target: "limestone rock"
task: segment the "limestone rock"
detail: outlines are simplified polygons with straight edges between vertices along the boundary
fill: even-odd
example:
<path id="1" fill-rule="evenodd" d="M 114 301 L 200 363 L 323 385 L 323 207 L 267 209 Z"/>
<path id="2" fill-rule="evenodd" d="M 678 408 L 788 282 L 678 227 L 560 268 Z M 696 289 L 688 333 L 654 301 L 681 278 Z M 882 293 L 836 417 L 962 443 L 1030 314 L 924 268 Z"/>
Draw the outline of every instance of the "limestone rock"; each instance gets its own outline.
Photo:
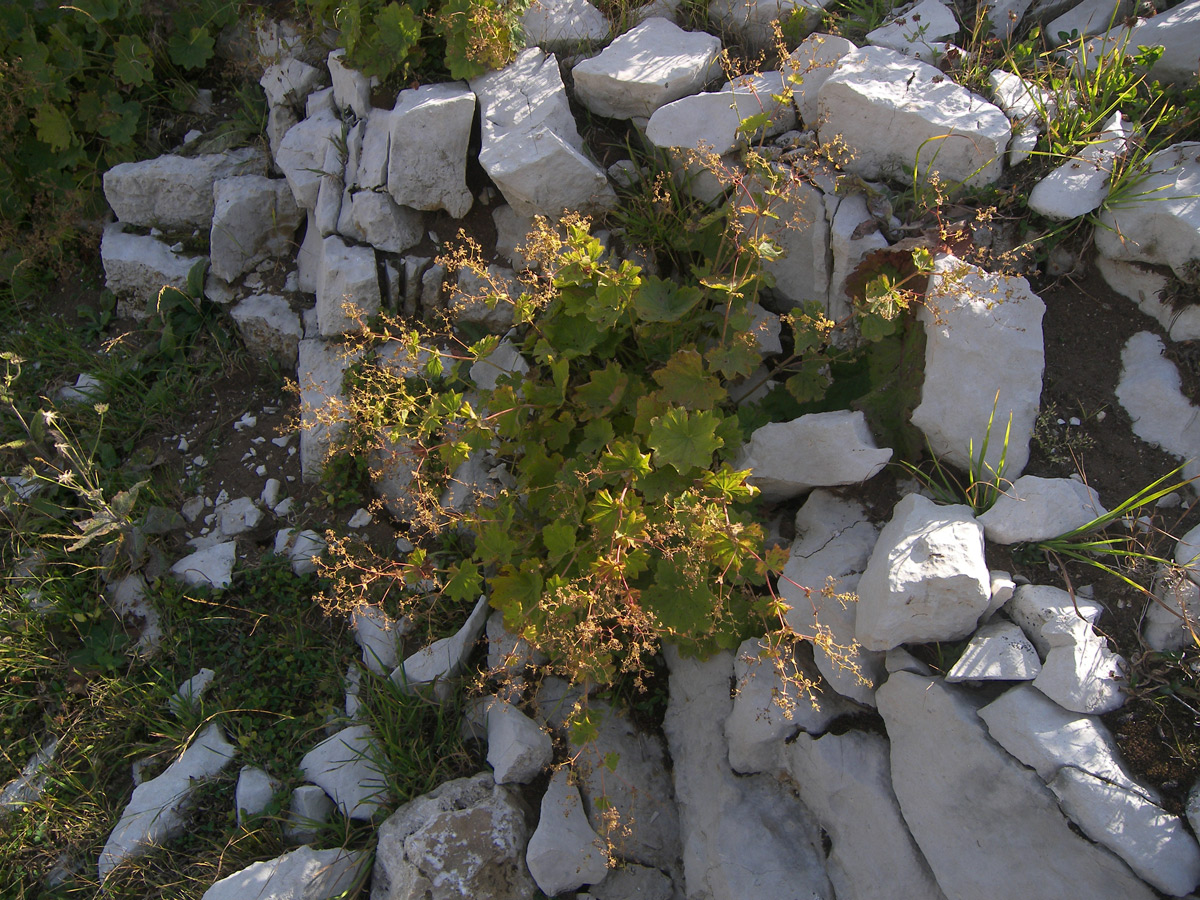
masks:
<path id="1" fill-rule="evenodd" d="M 1164 267 L 1151 267 L 1144 264 L 1117 261 L 1099 254 L 1095 258 L 1096 268 L 1110 288 L 1137 304 L 1141 311 L 1157 320 L 1172 341 L 1200 340 L 1200 306 L 1190 305 L 1178 309 L 1162 299 L 1161 293 L 1169 286 Z"/>
<path id="2" fill-rule="evenodd" d="M 317 850 L 304 846 L 275 859 L 256 863 L 215 883 L 204 894 L 201 900 L 244 900 L 249 897 L 259 900 L 330 900 L 340 896 L 354 885 L 370 855 L 364 851 L 349 851 L 341 849 Z"/>
<path id="3" fill-rule="evenodd" d="M 269 106 L 274 107 L 285 105 L 302 106 L 321 78 L 321 71 L 297 58 L 289 58 L 268 66 L 259 82 L 266 95 Z"/>
<path id="4" fill-rule="evenodd" d="M 581 44 L 600 44 L 608 37 L 610 26 L 604 15 L 587 0 L 534 0 L 521 15 L 521 28 L 527 43 L 550 50 L 569 50 Z"/>
<path id="5" fill-rule="evenodd" d="M 377 77 L 369 78 L 362 73 L 348 67 L 344 61 L 346 53 L 344 47 L 328 53 L 327 63 L 331 78 L 334 102 L 341 109 L 350 108 L 360 120 L 366 119 L 372 109 L 370 98 L 371 89 L 379 82 Z"/>
<path id="6" fill-rule="evenodd" d="M 802 733 L 784 751 L 787 771 L 803 802 L 811 809 L 832 842 L 827 864 L 830 879 L 839 897 L 850 897 L 856 900 L 945 900 L 943 895 L 905 823 L 892 786 L 888 744 L 882 737 L 855 730 L 842 735 L 828 734 L 818 739 Z M 888 878 L 880 878 L 880 872 L 888 872 Z"/>
<path id="7" fill-rule="evenodd" d="M 632 864 L 627 864 L 621 867 L 611 870 L 603 882 L 591 887 L 588 892 L 593 900 L 673 900 L 677 895 L 670 878 L 655 868 Z"/>
<path id="8" fill-rule="evenodd" d="M 985 625 L 979 628 L 956 663 L 945 676 L 947 682 L 1005 680 L 1009 681 L 1032 680 L 1041 672 L 1041 663 L 1034 648 L 1017 625 L 1002 621 Z"/>
<path id="9" fill-rule="evenodd" d="M 1023 584 L 1017 588 L 1009 602 L 1003 608 L 1006 615 L 1019 625 L 1041 655 L 1045 656 L 1055 644 L 1052 637 L 1076 633 L 1088 628 L 1096 622 L 1103 608 L 1096 602 L 1077 596 L 1073 598 L 1068 592 L 1052 586 L 1044 585 Z"/>
<path id="10" fill-rule="evenodd" d="M 482 128 L 482 145 L 478 159 L 518 216 L 544 215 L 556 218 L 566 209 L 589 212 L 612 206 L 615 196 L 603 170 L 585 155 L 585 149 L 569 105 L 555 56 L 530 47 L 502 70 L 487 73 L 470 81 L 480 102 Z"/>
<path id="11" fill-rule="evenodd" d="M 1012 134 L 1008 121 L 1000 110 L 943 76 L 939 70 L 888 48 L 867 47 L 846 54 L 820 89 L 818 110 L 819 135 L 823 144 L 838 134 L 856 153 L 847 168 L 864 178 L 893 177 L 910 184 L 915 178 L 925 182 L 936 170 L 944 181 L 981 187 L 999 179 L 1003 166 L 1002 155 Z M 886 132 L 888 141 L 878 140 Z"/>
<path id="12" fill-rule="evenodd" d="M 1034 773 L 1015 761 L 989 738 L 970 700 L 959 690 L 934 679 L 896 671 L 876 693 L 891 743 L 892 784 L 908 827 L 946 896 L 968 900 L 1026 900 L 1030 897 L 1102 896 L 1149 900 L 1154 893 L 1108 852 L 1073 834 L 1051 794 Z"/>
<path id="13" fill-rule="evenodd" d="M 549 897 L 602 881 L 607 873 L 607 855 L 602 841 L 588 823 L 577 786 L 570 783 L 570 769 L 561 768 L 556 770 L 542 799 L 539 823 L 530 839 L 526 856 L 528 867 L 539 888 Z"/>
<path id="14" fill-rule="evenodd" d="M 303 214 L 296 204 L 286 180 L 247 175 L 220 179 L 213 185 L 214 207 L 213 221 L 210 237 L 210 252 L 212 273 L 227 281 L 233 281 L 265 259 L 284 256 L 294 248 L 294 236 L 303 219 Z"/>
<path id="15" fill-rule="evenodd" d="M 1064 765 L 1074 767 L 1120 787 L 1139 793 L 1156 802 L 1158 795 L 1135 780 L 1127 770 L 1118 747 L 1110 732 L 1098 717 L 1066 711 L 1035 688 L 1027 684 L 1014 687 L 978 711 L 992 738 L 1017 759 L 1037 772 L 1044 782 L 1050 782 Z"/>
<path id="16" fill-rule="evenodd" d="M 785 78 L 791 82 L 799 78 L 799 83 L 790 84 L 793 90 L 793 100 L 804 126 L 810 130 L 819 126 L 818 96 L 820 88 L 832 73 L 839 60 L 857 48 L 852 42 L 843 37 L 821 33 L 814 33 L 805 38 L 796 49 L 790 53 L 781 70 Z"/>
<path id="17" fill-rule="evenodd" d="M 1175 652 L 1194 645 L 1193 633 L 1200 634 L 1200 586 L 1186 577 L 1181 578 L 1169 572 L 1165 577 L 1160 573 L 1159 584 L 1155 591 L 1156 599 L 1148 603 L 1142 625 L 1142 634 L 1147 646 L 1159 652 Z"/>
<path id="18" fill-rule="evenodd" d="M 333 235 L 324 239 L 322 263 L 317 288 L 317 310 L 321 336 L 332 337 L 359 330 L 358 322 L 347 310 L 347 306 L 363 317 L 378 313 L 382 303 L 374 252 L 369 248 L 348 244 L 340 237 Z"/>
<path id="19" fill-rule="evenodd" d="M 1133 10 L 1133 4 L 1128 0 L 1082 0 L 1082 2 L 1070 4 L 1065 12 L 1051 20 L 1045 27 L 1045 35 L 1052 44 L 1059 45 L 1078 41 L 1078 38 L 1105 33 L 1114 22 L 1119 26 Z M 1066 42 L 1060 35 L 1069 36 Z"/>
<path id="20" fill-rule="evenodd" d="M 660 106 L 700 90 L 708 79 L 717 73 L 716 62 L 721 45 L 719 38 L 700 32 L 686 32 L 665 19 L 651 18 L 616 39 L 598 55 L 577 64 L 573 70 L 576 94 L 582 104 L 599 115 L 620 119 L 651 115 Z"/>
<path id="21" fill-rule="evenodd" d="M 893 451 L 876 447 L 861 411 L 838 410 L 832 412 L 808 414 L 786 423 L 771 423 L 756 430 L 739 454 L 734 464 L 735 469 L 752 469 L 748 482 L 760 489 L 765 500 L 779 501 L 800 495 L 814 487 L 860 483 L 876 475 L 890 459 Z"/>
<path id="22" fill-rule="evenodd" d="M 1067 634 L 1052 635 L 1049 639 L 1052 645 L 1043 662 L 1042 670 L 1034 680 L 1033 685 L 1067 710 L 1086 713 L 1103 714 L 1120 708 L 1124 702 L 1124 658 L 1110 650 L 1106 639 L 1086 627 Z"/>
<path id="23" fill-rule="evenodd" d="M 102 178 L 105 196 L 120 222 L 134 225 L 173 229 L 210 228 L 213 214 L 213 185 L 218 179 L 243 174 L 266 175 L 266 156 L 258 149 L 242 148 L 221 153 L 187 157 L 168 155 L 138 162 L 122 163 L 108 170 Z"/>
<path id="24" fill-rule="evenodd" d="M 425 235 L 423 215 L 419 212 L 397 205 L 390 195 L 381 191 L 363 190 L 350 193 L 343 202 L 337 230 L 347 238 L 368 243 L 378 250 L 389 253 L 402 253 L 420 242 Z"/>
<path id="25" fill-rule="evenodd" d="M 336 807 L 333 801 L 321 787 L 313 784 L 304 784 L 295 788 L 291 795 L 287 816 L 283 826 L 284 836 L 291 841 L 299 843 L 308 843 L 316 840 L 320 833 L 320 829 L 328 822 Z"/>
<path id="26" fill-rule="evenodd" d="M 780 790 L 774 778 L 763 775 L 735 777 L 728 766 L 728 748 L 721 725 L 731 709 L 728 684 L 734 667 L 731 654 L 719 653 L 706 660 L 682 659 L 670 645 L 664 648 L 670 673 L 670 697 L 664 725 L 674 764 L 675 793 L 678 801 L 683 851 L 683 872 L 688 896 L 697 900 L 743 900 L 750 897 L 801 897 L 807 900 L 832 900 L 835 894 L 826 873 L 818 826 L 809 810 L 792 796 Z"/>
<path id="27" fill-rule="evenodd" d="M 191 710 L 199 710 L 203 696 L 211 684 L 215 676 L 214 670 L 207 668 L 202 668 L 193 676 L 180 684 L 176 692 L 168 701 L 168 707 L 174 716 L 178 717 Z"/>
<path id="28" fill-rule="evenodd" d="M 1104 125 L 1099 135 L 1071 159 L 1061 164 L 1034 186 L 1029 195 L 1028 202 L 1030 209 L 1051 219 L 1062 221 L 1083 216 L 1099 208 L 1107 196 L 1114 167 L 1126 151 L 1132 131 L 1131 126 L 1124 121 L 1120 112 L 1116 112 Z"/>
<path id="29" fill-rule="evenodd" d="M 449 682 L 462 671 L 486 623 L 488 611 L 487 597 L 481 596 L 466 622 L 454 636 L 437 640 L 428 646 L 405 659 L 403 663 L 392 672 L 391 679 L 405 690 L 412 692 L 432 684 L 435 694 L 442 699 L 448 698 L 453 689 Z"/>
<path id="30" fill-rule="evenodd" d="M 378 756 L 381 751 L 377 740 L 368 725 L 355 725 L 343 729 L 320 743 L 306 754 L 300 764 L 306 778 L 318 785 L 330 796 L 343 814 L 353 819 L 369 821 L 387 801 L 384 773 L 379 766 Z"/>
<path id="31" fill-rule="evenodd" d="M 801 732 L 815 736 L 821 734 L 835 718 L 859 709 L 831 690 L 821 690 L 820 678 L 811 661 L 798 653 L 783 660 L 787 681 L 764 653 L 768 648 L 764 640 L 751 638 L 743 642 L 736 655 L 734 664 L 735 694 L 732 709 L 724 724 L 725 734 L 728 741 L 730 766 L 739 773 L 772 772 L 779 768 L 785 740 Z M 791 677 L 799 678 L 814 685 L 810 690 L 805 691 Z"/>
<path id="32" fill-rule="evenodd" d="M 389 119 L 389 147 L 387 167 L 387 189 L 398 204 L 420 210 L 443 209 L 455 218 L 462 218 L 472 206 L 473 198 L 465 183 L 467 148 L 475 113 L 475 96 L 467 86 L 460 83 L 431 84 L 400 92 Z"/>
<path id="33" fill-rule="evenodd" d="M 1196 77 L 1197 62 L 1195 48 L 1200 45 L 1200 0 L 1191 0 L 1140 22 L 1131 29 L 1124 52 L 1133 53 L 1140 46 L 1163 46 L 1163 55 L 1154 66 L 1154 78 L 1164 83 L 1172 82 L 1186 84 Z"/>
<path id="34" fill-rule="evenodd" d="M 1112 204 L 1100 213 L 1095 236 L 1097 250 L 1103 255 L 1115 260 L 1140 262 L 1170 266 L 1177 276 L 1188 279 L 1188 265 L 1200 256 L 1200 210 L 1193 199 L 1200 191 L 1200 142 L 1183 142 L 1153 153 L 1147 160 L 1146 179 L 1137 181 L 1133 196 Z"/>
<path id="35" fill-rule="evenodd" d="M 399 643 L 406 630 L 407 620 L 395 621 L 379 606 L 363 605 L 354 610 L 351 616 L 351 623 L 355 633 L 355 641 L 360 645 L 364 665 L 373 673 L 380 675 L 390 672 L 398 664 Z"/>
<path id="36" fill-rule="evenodd" d="M 831 0 L 711 0 L 707 7 L 710 19 L 745 44 L 748 50 L 769 52 L 775 50 L 773 22 L 785 22 L 799 29 L 799 33 L 804 34 L 812 30 L 819 23 L 822 9 L 828 5 Z"/>
<path id="37" fill-rule="evenodd" d="M 315 209 L 322 179 L 326 172 L 326 161 L 329 148 L 341 133 L 342 123 L 333 112 L 325 112 L 303 120 L 288 130 L 280 142 L 275 158 L 277 167 L 282 171 L 287 180 L 297 204 L 304 209 L 311 211 Z M 329 175 L 340 175 L 340 171 L 330 171 Z"/>
<path id="38" fill-rule="evenodd" d="M 814 662 L 830 686 L 841 695 L 873 707 L 874 690 L 884 674 L 883 654 L 863 648 L 855 642 L 857 603 L 847 603 L 838 597 L 855 592 L 879 535 L 862 506 L 820 489 L 813 491 L 795 517 L 796 536 L 778 590 L 790 607 L 786 621 L 798 634 L 816 636 L 819 628 L 829 636 L 829 644 L 822 642 L 813 645 Z"/>
<path id="39" fill-rule="evenodd" d="M 887 247 L 888 243 L 868 209 L 866 198 L 859 192 L 843 197 L 827 197 L 827 201 L 836 202 L 829 226 L 829 253 L 834 263 L 829 277 L 828 298 L 825 313 L 835 322 L 847 320 L 853 312 L 850 298 L 846 290 L 847 281 L 860 262 L 870 253 Z"/>
<path id="40" fill-rule="evenodd" d="M 472 364 L 469 371 L 470 377 L 478 387 L 484 390 L 494 390 L 500 377 L 513 374 L 522 375 L 529 371 L 529 365 L 514 345 L 506 336 L 491 353 Z"/>
<path id="41" fill-rule="evenodd" d="M 884 650 L 909 642 L 956 640 L 971 634 L 990 599 L 990 575 L 984 559 L 983 533 L 966 506 L 938 506 L 920 495 L 909 494 L 896 505 L 892 519 L 885 525 L 858 586 L 857 638 L 867 649 Z"/>
<path id="42" fill-rule="evenodd" d="M 237 325 L 243 340 L 249 350 L 263 360 L 273 356 L 284 370 L 294 369 L 297 361 L 298 345 L 303 333 L 299 315 L 294 311 L 283 297 L 271 294 L 249 296 L 230 309 L 230 316 Z"/>
<path id="43" fill-rule="evenodd" d="M 0 791 L 0 822 L 9 813 L 35 802 L 42 795 L 48 775 L 47 768 L 54 757 L 58 743 L 58 737 L 53 737 L 44 743 L 30 758 L 17 777 L 6 783 Z"/>
<path id="44" fill-rule="evenodd" d="M 252 766 L 243 766 L 240 771 L 235 791 L 235 812 L 238 825 L 243 825 L 249 818 L 260 815 L 265 811 L 277 792 L 283 788 L 282 783 L 270 776 L 265 770 Z"/>
<path id="45" fill-rule="evenodd" d="M 320 412 L 340 398 L 344 376 L 353 360 L 340 345 L 319 339 L 303 339 L 298 345 L 297 380 L 299 384 L 301 413 L 300 454 L 303 480 L 310 483 L 319 479 L 330 443 L 345 427 L 341 421 L 330 424 L 321 420 Z"/>
<path id="46" fill-rule="evenodd" d="M 171 568 L 171 574 L 188 584 L 194 586 L 208 586 L 218 589 L 228 588 L 232 583 L 232 572 L 236 559 L 236 542 L 228 541 L 207 548 L 191 554 L 177 561 Z"/>
<path id="47" fill-rule="evenodd" d="M 525 809 L 519 797 L 506 786 L 496 785 L 490 773 L 483 772 L 473 777 L 454 780 L 401 806 L 379 829 L 375 864 L 372 877 L 371 900 L 499 900 L 532 897 L 537 889 L 524 863 L 529 833 Z"/>
<path id="48" fill-rule="evenodd" d="M 1009 431 L 1005 472 L 998 473 L 1011 479 L 1021 474 L 1029 458 L 1029 446 L 1041 396 L 1044 355 L 1041 322 L 1046 307 L 1022 277 L 991 274 L 946 255 L 936 262 L 926 299 L 917 314 L 926 332 L 925 376 L 920 403 L 910 419 L 928 438 L 934 453 L 964 470 L 972 465 L 972 453 L 978 458 L 990 433 L 984 465 L 995 471 L 1005 450 L 1004 434 Z"/>
<path id="49" fill-rule="evenodd" d="M 142 855 L 183 833 L 192 794 L 198 782 L 216 776 L 233 758 L 236 749 L 224 737 L 219 725 L 210 722 L 179 758 L 160 775 L 136 787 L 117 824 L 109 836 L 99 858 L 98 868 L 100 880 L 104 881 L 112 870 L 126 861 Z"/>
<path id="50" fill-rule="evenodd" d="M 1200 881 L 1200 850 L 1195 839 L 1185 830 L 1181 818 L 1169 814 L 1140 794 L 1106 782 L 1093 775 L 1072 767 L 1064 767 L 1050 784 L 1064 812 L 1091 838 L 1123 859 L 1140 878 L 1171 896 L 1187 895 Z"/>
<path id="51" fill-rule="evenodd" d="M 786 197 L 769 202 L 768 212 L 780 218 L 753 224 L 759 237 L 768 237 L 776 242 L 783 254 L 782 258 L 764 261 L 764 269 L 776 279 L 775 293 L 791 307 L 810 301 L 818 302 L 825 308 L 829 301 L 830 226 L 826 216 L 825 195 L 821 189 L 802 178 L 790 183 Z"/>
<path id="52" fill-rule="evenodd" d="M 489 705 L 487 714 L 488 760 L 497 784 L 515 783 L 528 784 L 549 765 L 553 758 L 553 746 L 550 736 L 531 719 L 512 704 L 496 698 Z M 535 878 L 542 885 L 541 877 L 531 863 Z M 552 895 L 558 891 L 546 891 Z"/>
<path id="53" fill-rule="evenodd" d="M 1082 482 L 1069 478 L 1047 478 L 1025 475 L 1004 488 L 992 508 L 978 517 L 988 540 L 1001 544 L 1013 544 L 1025 541 L 1036 541 L 1060 536 L 1107 514 L 1096 491 Z"/>
<path id="54" fill-rule="evenodd" d="M 169 249 L 167 244 L 153 237 L 125 233 L 122 223 L 112 223 L 105 227 L 101 243 L 101 256 L 106 278 L 105 287 L 119 296 L 130 297 L 141 303 L 151 303 L 165 284 L 183 291 L 187 289 L 188 275 L 193 267 L 204 262 L 204 258 L 184 256 Z"/>
<path id="55" fill-rule="evenodd" d="M 959 24 L 952 10 L 938 0 L 921 0 L 913 4 L 901 7 L 893 13 L 889 20 L 866 35 L 867 42 L 872 45 L 889 48 L 929 63 L 935 63 L 947 50 L 946 41 L 954 37 L 959 31 Z"/>
<path id="56" fill-rule="evenodd" d="M 1149 332 L 1140 332 L 1130 338 L 1122 352 L 1122 371 L 1116 390 L 1117 399 L 1130 416 L 1134 434 L 1183 460 L 1182 478 L 1193 478 L 1200 474 L 1200 460 L 1196 451 L 1200 446 L 1200 419 L 1196 409 L 1182 393 L 1180 376 L 1173 363 L 1163 356 L 1164 348 L 1161 338 Z"/>

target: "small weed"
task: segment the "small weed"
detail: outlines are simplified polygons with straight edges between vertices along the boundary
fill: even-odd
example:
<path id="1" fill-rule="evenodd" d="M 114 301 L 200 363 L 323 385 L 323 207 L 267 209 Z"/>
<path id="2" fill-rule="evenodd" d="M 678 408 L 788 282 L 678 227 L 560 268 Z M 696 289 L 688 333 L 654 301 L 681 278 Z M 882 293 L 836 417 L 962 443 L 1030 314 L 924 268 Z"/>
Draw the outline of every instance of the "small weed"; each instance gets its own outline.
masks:
<path id="1" fill-rule="evenodd" d="M 1085 451 L 1092 449 L 1095 445 L 1094 438 L 1086 431 L 1085 424 L 1094 420 L 1100 411 L 1090 414 L 1065 418 L 1055 403 L 1051 402 L 1044 405 L 1037 415 L 1033 435 L 1033 442 L 1050 463 L 1061 466 L 1068 465 L 1078 466 Z"/>

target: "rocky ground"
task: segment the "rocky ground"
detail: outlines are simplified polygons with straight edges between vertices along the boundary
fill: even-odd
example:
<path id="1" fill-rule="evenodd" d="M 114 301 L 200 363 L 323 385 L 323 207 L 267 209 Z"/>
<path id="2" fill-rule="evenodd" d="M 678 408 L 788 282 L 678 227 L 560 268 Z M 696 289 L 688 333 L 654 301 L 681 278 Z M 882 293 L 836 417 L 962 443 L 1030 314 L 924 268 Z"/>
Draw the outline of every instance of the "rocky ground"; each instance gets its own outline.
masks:
<path id="1" fill-rule="evenodd" d="M 699 662 L 666 650 L 660 677 L 665 713 L 629 717 L 594 699 L 598 733 L 581 743 L 566 721 L 579 692 L 550 678 L 523 696 L 473 698 L 464 727 L 486 741 L 487 771 L 448 783 L 392 812 L 351 687 L 339 717 L 298 762 L 306 781 L 284 798 L 298 850 L 223 876 L 204 898 L 242 897 L 253 883 L 270 896 L 332 897 L 365 878 L 368 853 L 311 845 L 303 823 L 335 815 L 379 824 L 369 889 L 372 898 L 560 896 L 630 898 L 1183 896 L 1200 883 L 1199 811 L 1190 799 L 1200 768 L 1194 646 L 1169 616 L 1148 629 L 1145 593 L 1079 562 L 1013 549 L 1070 530 L 1194 458 L 1199 375 L 1186 310 L 1172 321 L 1147 290 L 1176 259 L 1123 259 L 1121 248 L 1081 246 L 1028 273 L 1030 289 L 966 290 L 952 260 L 942 318 L 930 313 L 921 427 L 939 457 L 963 460 L 966 437 L 980 437 L 996 387 L 1016 423 L 1012 448 L 1029 480 L 1009 489 L 1023 501 L 982 515 L 935 504 L 846 411 L 791 422 L 815 458 L 819 429 L 836 422 L 830 457 L 754 467 L 792 546 L 785 582 L 859 587 L 858 608 L 815 610 L 839 641 L 857 640 L 862 679 L 847 679 L 824 649 L 805 647 L 797 665 L 826 684 L 818 711 L 757 661 L 757 644 Z M 185 500 L 159 569 L 192 586 L 228 587 L 235 567 L 272 548 L 306 571 L 328 528 L 395 544 L 393 472 L 374 472 L 383 507 L 318 479 L 330 434 L 313 413 L 342 379 L 336 341 L 354 326 L 341 305 L 422 313 L 448 305 L 465 323 L 504 332 L 487 310 L 446 292 L 433 255 L 464 224 L 499 267 L 517 265 L 511 249 L 528 215 L 611 207 L 621 170 L 598 166 L 583 149 L 620 156 L 611 140 L 631 119 L 661 146 L 716 149 L 739 134 L 721 112 L 773 86 L 703 92 L 719 41 L 652 19 L 639 35 L 661 57 L 670 46 L 681 70 L 662 77 L 591 58 L 574 65 L 570 104 L 553 58 L 530 50 L 505 75 L 403 92 L 392 111 L 371 107 L 370 84 L 339 62 L 287 50 L 262 78 L 271 106 L 270 151 L 156 162 L 110 174 L 105 189 L 119 221 L 107 228 L 99 262 L 123 304 L 103 340 L 138 340 L 138 299 L 171 278 L 183 285 L 196 257 L 166 241 L 209 228 L 207 294 L 226 308 L 258 365 L 218 380 L 191 419 L 167 423 L 145 441 L 156 465 L 176 474 Z M 827 172 L 786 154 L 837 132 L 853 135 L 863 178 L 893 175 L 887 151 L 939 133 L 944 76 L 918 66 L 937 34 L 873 39 L 893 52 L 844 48 L 819 114 L 799 95 L 775 147 L 826 211 L 789 236 L 773 308 L 816 299 L 833 313 L 848 273 L 870 248 L 888 244 L 886 223 L 833 192 Z M 214 776 L 238 757 L 218 723 L 207 725 L 170 767 L 134 790 L 97 861 L 99 881 L 183 829 L 190 781 Z M 365 667 L 402 683 L 434 683 L 439 692 L 468 665 L 486 628 L 490 664 L 520 647 L 482 603 L 439 644 L 397 640 L 402 624 L 365 610 L 352 622 Z M 1196 539 L 1191 487 L 1149 511 L 1146 551 L 1186 565 Z M 969 180 L 1002 157 L 1012 129 L 1002 109 L 973 97 L 967 121 L 992 130 L 965 154 L 938 158 L 946 178 Z M 912 76 L 925 125 L 892 125 L 887 145 L 878 144 L 894 83 L 872 92 L 875 67 Z M 237 809 L 260 812 L 278 790 L 277 774 L 245 768 L 238 779 Z M 65 311 L 103 305 L 86 272 L 62 282 L 48 303 Z M 780 582 L 799 631 L 821 602 Z M 180 185 L 215 184 L 196 217 L 172 198 Z M 933 347 L 971 349 L 939 375 Z M 196 681 L 176 695 L 184 706 L 204 690 Z M 968 319 L 1000 323 L 981 340 Z M 1182 376 L 1177 387 L 1157 369 L 1166 360 Z M 129 625 L 152 631 L 152 607 Z M 112 589 L 136 593 L 136 573 Z M 779 698 L 797 703 L 793 718 L 782 715 Z M 1192 604 L 1182 579 L 1177 609 Z M 473 135 L 477 97 L 484 125 Z"/>

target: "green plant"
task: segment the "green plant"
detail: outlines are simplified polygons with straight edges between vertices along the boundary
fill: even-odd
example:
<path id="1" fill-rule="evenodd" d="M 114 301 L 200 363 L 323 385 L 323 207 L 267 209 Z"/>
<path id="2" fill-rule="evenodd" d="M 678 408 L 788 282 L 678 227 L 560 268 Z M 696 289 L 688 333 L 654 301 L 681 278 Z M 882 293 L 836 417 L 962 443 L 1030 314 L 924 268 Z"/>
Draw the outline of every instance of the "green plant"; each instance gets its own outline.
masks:
<path id="1" fill-rule="evenodd" d="M 840 0 L 825 7 L 823 30 L 831 31 L 858 43 L 864 40 L 866 34 L 884 24 L 892 10 L 897 4 L 892 0 Z"/>
<path id="2" fill-rule="evenodd" d="M 181 84 L 183 72 L 196 74 L 211 64 L 218 30 L 236 19 L 238 5 L 230 0 L 207 0 L 178 4 L 81 0 L 76 4 L 8 3 L 0 10 L 0 117 L 0 282 L 24 294 L 36 282 L 46 264 L 60 265 L 63 251 L 77 235 L 80 219 L 99 212 L 99 177 L 107 167 L 133 158 L 149 127 L 167 108 L 184 109 L 190 97 Z"/>
<path id="3" fill-rule="evenodd" d="M 424 0 L 404 4 L 379 0 L 304 0 L 304 5 L 315 26 L 337 29 L 339 46 L 346 48 L 346 63 L 360 71 L 387 80 L 448 73 L 452 79 L 467 79 L 507 64 L 520 48 L 517 18 L 524 5 L 498 3 L 494 0 Z"/>
<path id="4" fill-rule="evenodd" d="M 1165 530 L 1148 526 L 1145 532 L 1141 526 L 1153 520 L 1147 517 L 1156 502 L 1167 495 L 1182 490 L 1195 482 L 1195 478 L 1173 480 L 1182 471 L 1182 465 L 1134 493 L 1111 510 L 1058 537 L 1016 545 L 1013 553 L 1019 558 L 1071 559 L 1086 564 L 1115 577 L 1144 595 L 1152 595 L 1148 583 L 1161 570 L 1175 569 L 1175 563 L 1150 549 L 1155 538 L 1168 536 Z"/>
<path id="5" fill-rule="evenodd" d="M 929 463 L 927 468 L 902 460 L 899 464 L 933 493 L 935 501 L 948 504 L 966 503 L 977 516 L 989 510 L 1012 484 L 1005 476 L 1008 447 L 1011 434 L 1012 417 L 1010 413 L 1005 429 L 1000 457 L 994 466 L 987 461 L 999 395 L 997 391 L 982 443 L 977 453 L 972 440 L 968 448 L 969 465 L 966 474 L 959 476 L 941 462 L 927 444 Z"/>

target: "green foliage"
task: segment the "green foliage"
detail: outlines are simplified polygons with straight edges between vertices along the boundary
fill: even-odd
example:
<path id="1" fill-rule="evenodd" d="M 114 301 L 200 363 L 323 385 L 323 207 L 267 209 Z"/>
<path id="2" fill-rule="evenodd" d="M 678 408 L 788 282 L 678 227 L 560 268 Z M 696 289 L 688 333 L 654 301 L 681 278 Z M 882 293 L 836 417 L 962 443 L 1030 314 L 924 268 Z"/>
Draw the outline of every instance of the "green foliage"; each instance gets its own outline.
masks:
<path id="1" fill-rule="evenodd" d="M 236 19 L 238 4 L 229 0 L 206 0 L 177 4 L 89 0 L 75 4 L 9 3 L 0 12 L 0 282 L 26 287 L 42 264 L 53 262 L 75 235 L 79 218 L 97 211 L 99 175 L 112 165 L 135 158 L 139 141 L 170 101 L 183 95 L 176 87 L 186 73 L 197 73 L 212 62 L 217 32 Z"/>
<path id="2" fill-rule="evenodd" d="M 468 79 L 509 63 L 520 47 L 517 20 L 522 4 L 501 4 L 493 0 L 417 0 L 407 3 L 379 0 L 302 0 L 315 25 L 337 29 L 339 46 L 346 48 L 346 60 L 349 66 L 392 83 L 448 75 L 453 79 Z"/>

